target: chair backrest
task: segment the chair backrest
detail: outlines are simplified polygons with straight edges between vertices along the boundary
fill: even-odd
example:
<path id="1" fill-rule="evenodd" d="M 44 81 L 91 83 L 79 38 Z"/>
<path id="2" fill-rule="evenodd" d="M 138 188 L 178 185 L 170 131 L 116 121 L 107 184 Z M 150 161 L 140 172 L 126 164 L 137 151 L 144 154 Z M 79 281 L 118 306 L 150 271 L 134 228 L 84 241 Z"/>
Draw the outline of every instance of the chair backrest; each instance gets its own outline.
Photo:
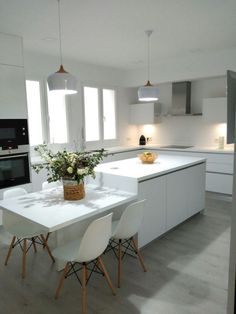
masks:
<path id="1" fill-rule="evenodd" d="M 138 231 L 141 225 L 143 217 L 144 211 L 144 207 L 146 200 L 144 199 L 145 200 L 138 201 L 129 205 L 125 210 L 122 215 L 116 227 L 113 231 L 112 237 L 116 238 L 117 239 L 128 239 L 135 235 Z"/>
<path id="2" fill-rule="evenodd" d="M 44 190 L 60 186 L 62 184 L 58 181 L 52 182 L 48 182 L 46 181 L 42 183 L 42 190 Z"/>
<path id="3" fill-rule="evenodd" d="M 111 213 L 103 217 L 97 219 L 90 223 L 81 241 L 81 242 L 78 254 L 78 261 L 83 262 L 87 262 L 93 260 L 98 257 L 103 253 L 107 246 L 109 242 L 109 240 L 111 236 L 111 222 L 113 213 Z"/>
<path id="4" fill-rule="evenodd" d="M 27 194 L 27 191 L 23 188 L 12 188 L 3 192 L 3 199 L 6 199 L 15 197 Z"/>
<path id="5" fill-rule="evenodd" d="M 8 230 L 9 227 L 18 223 L 20 218 L 10 212 L 3 210 L 2 221 L 3 225 L 6 230 Z M 3 192 L 3 199 L 9 199 L 14 197 L 21 196 L 27 194 L 27 191 L 23 188 L 11 188 Z"/>

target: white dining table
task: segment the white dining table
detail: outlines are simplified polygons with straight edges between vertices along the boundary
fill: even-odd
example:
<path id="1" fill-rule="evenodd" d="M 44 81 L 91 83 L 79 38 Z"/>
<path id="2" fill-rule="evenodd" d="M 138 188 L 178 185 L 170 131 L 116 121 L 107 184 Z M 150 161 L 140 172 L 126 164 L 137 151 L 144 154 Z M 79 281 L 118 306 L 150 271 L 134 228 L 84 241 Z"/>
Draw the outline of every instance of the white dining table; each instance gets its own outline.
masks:
<path id="1" fill-rule="evenodd" d="M 63 193 L 63 186 L 28 194 L 0 201 L 0 207 L 3 211 L 3 216 L 9 214 L 16 219 L 25 219 L 41 226 L 45 232 L 54 232 L 55 236 L 55 247 L 62 245 L 66 242 L 82 235 L 89 223 L 94 219 L 123 206 L 138 198 L 135 189 L 135 181 L 131 181 L 125 184 L 124 180 L 114 179 L 116 177 L 108 175 L 98 174 L 96 180 L 87 183 L 85 187 L 86 194 L 84 199 L 76 201 L 70 201 L 64 200 Z M 58 265 L 58 269 L 62 268 Z"/>

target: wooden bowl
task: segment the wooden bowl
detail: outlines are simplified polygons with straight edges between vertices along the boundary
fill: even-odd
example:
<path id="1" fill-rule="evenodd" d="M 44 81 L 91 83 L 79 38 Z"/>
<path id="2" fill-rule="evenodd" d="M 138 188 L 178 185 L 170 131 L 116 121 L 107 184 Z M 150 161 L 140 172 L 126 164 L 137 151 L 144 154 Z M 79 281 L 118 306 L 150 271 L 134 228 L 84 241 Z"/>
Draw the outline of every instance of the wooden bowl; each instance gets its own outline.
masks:
<path id="1" fill-rule="evenodd" d="M 157 159 L 158 155 L 154 153 L 149 152 L 145 152 L 143 153 L 138 155 L 139 158 L 142 162 L 143 163 L 151 164 L 154 163 L 155 160 Z"/>

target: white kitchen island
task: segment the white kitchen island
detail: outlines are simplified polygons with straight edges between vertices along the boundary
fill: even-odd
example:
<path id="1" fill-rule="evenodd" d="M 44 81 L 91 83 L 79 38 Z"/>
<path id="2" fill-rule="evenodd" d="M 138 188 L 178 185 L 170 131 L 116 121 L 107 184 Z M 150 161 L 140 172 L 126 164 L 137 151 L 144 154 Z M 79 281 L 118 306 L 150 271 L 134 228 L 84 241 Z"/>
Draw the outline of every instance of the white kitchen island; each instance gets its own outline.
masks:
<path id="1" fill-rule="evenodd" d="M 205 175 L 206 159 L 202 158 L 183 156 L 162 155 L 152 164 L 142 164 L 138 158 L 127 159 L 108 163 L 100 164 L 96 169 L 97 172 L 101 172 L 105 174 L 112 174 L 117 176 L 117 180 L 123 180 L 120 178 L 131 178 L 136 179 L 138 194 L 138 199 L 147 199 L 143 223 L 138 235 L 138 246 L 142 247 L 172 228 L 205 208 Z"/>

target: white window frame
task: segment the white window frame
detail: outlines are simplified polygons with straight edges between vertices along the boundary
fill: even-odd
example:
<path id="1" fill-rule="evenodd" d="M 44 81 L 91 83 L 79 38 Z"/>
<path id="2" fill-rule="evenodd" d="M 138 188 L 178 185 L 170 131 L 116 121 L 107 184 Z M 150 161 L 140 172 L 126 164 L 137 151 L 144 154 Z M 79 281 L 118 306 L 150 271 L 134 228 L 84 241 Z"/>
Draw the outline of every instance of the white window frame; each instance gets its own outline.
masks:
<path id="1" fill-rule="evenodd" d="M 89 83 L 84 83 L 83 81 L 82 88 L 82 108 L 83 112 L 82 135 L 84 139 L 84 143 L 86 147 L 86 149 L 95 149 L 103 147 L 109 147 L 116 146 L 119 144 L 118 131 L 118 125 L 117 94 L 117 88 L 113 86 L 108 86 L 100 85 Z M 99 140 L 95 141 L 90 141 L 86 142 L 85 125 L 85 114 L 84 91 L 84 87 L 98 88 L 98 110 L 99 118 L 98 116 L 99 122 Z M 116 137 L 117 138 L 113 139 L 104 140 L 104 127 L 103 122 L 104 118 L 103 113 L 103 92 L 102 94 L 103 89 L 114 90 L 115 100 L 115 121 L 116 133 Z"/>
<path id="2" fill-rule="evenodd" d="M 26 77 L 25 80 L 25 91 L 26 89 L 26 81 L 35 81 L 39 82 L 40 94 L 41 110 L 42 126 L 42 130 L 43 142 L 50 145 L 57 145 L 64 148 L 65 146 L 66 145 L 70 143 L 70 118 L 69 120 L 70 115 L 70 111 L 69 106 L 70 102 L 69 101 L 69 97 L 65 96 L 66 112 L 67 133 L 67 136 L 68 142 L 64 143 L 50 143 L 50 139 L 49 118 L 50 120 L 48 108 L 47 85 L 47 81 L 38 77 Z M 35 145 L 31 145 L 32 149 Z"/>

